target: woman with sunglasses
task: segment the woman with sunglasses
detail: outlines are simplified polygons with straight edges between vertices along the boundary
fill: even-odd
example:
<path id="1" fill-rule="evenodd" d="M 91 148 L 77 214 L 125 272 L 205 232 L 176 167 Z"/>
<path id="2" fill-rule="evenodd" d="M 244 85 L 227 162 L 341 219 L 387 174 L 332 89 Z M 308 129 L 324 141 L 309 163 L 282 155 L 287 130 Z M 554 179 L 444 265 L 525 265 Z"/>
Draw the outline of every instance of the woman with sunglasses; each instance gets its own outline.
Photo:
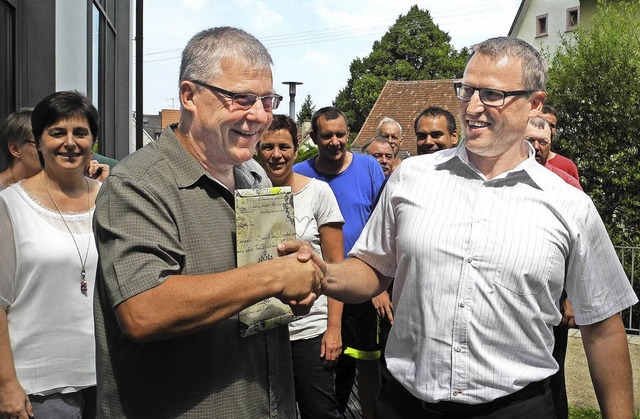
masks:
<path id="1" fill-rule="evenodd" d="M 290 186 L 294 195 L 294 205 L 296 238 L 310 243 L 313 250 L 327 261 L 338 261 L 343 259 L 343 240 L 342 227 L 344 221 L 333 193 L 326 183 L 293 172 L 293 165 L 297 156 L 298 145 L 297 128 L 292 119 L 284 115 L 274 115 L 272 123 L 257 146 L 258 158 L 274 186 Z M 340 418 L 335 397 L 335 362 L 342 351 L 341 328 L 342 303 L 321 295 L 314 304 L 309 314 L 289 324 L 289 331 L 291 342 L 296 399 L 302 419 L 313 418 Z"/>
<path id="2" fill-rule="evenodd" d="M 43 171 L 0 192 L 0 361 L 0 417 L 21 417 L 34 416 L 40 418 L 95 417 L 95 356 L 93 314 L 93 295 L 98 256 L 92 231 L 92 220 L 95 198 L 100 186 L 99 182 L 84 175 L 91 158 L 92 147 L 98 135 L 99 120 L 97 110 L 86 97 L 77 92 L 57 92 L 44 99 L 34 108 L 31 118 L 34 139 Z"/>

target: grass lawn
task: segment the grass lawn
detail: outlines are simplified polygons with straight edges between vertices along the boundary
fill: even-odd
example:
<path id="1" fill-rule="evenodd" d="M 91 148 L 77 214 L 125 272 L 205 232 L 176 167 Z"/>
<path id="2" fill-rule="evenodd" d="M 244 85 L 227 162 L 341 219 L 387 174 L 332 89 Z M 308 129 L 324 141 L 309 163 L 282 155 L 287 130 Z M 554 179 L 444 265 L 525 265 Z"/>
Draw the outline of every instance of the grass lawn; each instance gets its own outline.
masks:
<path id="1" fill-rule="evenodd" d="M 603 419 L 599 409 L 589 408 L 585 408 L 569 407 L 569 419 Z M 640 419 L 640 411 L 636 410 L 634 414 L 634 419 Z"/>

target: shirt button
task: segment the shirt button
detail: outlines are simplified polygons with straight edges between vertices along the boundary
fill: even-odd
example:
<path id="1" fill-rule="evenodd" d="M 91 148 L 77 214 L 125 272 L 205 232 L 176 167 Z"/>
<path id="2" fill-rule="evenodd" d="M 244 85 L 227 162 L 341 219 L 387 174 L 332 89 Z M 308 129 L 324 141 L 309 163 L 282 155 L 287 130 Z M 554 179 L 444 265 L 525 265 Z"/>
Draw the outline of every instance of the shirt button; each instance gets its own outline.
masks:
<path id="1" fill-rule="evenodd" d="M 468 263 L 472 263 L 474 259 L 473 256 L 468 256 L 466 260 Z"/>
<path id="2" fill-rule="evenodd" d="M 459 345 L 454 348 L 454 349 L 456 352 L 460 352 L 462 351 L 462 347 Z"/>
<path id="3" fill-rule="evenodd" d="M 455 390 L 452 392 L 453 396 L 457 396 L 461 394 L 461 391 L 457 390 Z"/>
<path id="4" fill-rule="evenodd" d="M 460 302 L 459 305 L 460 308 L 464 308 L 465 307 L 465 303 L 464 302 Z"/>

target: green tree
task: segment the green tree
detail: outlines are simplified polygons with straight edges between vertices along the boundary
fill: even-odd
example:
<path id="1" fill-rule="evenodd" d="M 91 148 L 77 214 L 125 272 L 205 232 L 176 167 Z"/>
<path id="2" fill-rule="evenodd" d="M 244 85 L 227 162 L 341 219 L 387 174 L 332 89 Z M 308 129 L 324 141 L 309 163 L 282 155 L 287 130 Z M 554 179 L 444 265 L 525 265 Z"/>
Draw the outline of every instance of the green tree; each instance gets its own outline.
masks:
<path id="1" fill-rule="evenodd" d="M 582 184 L 586 193 L 590 195 L 605 223 L 612 240 L 617 245 L 640 245 L 640 160 L 638 150 L 638 128 L 640 124 L 640 14 L 640 0 L 616 3 L 599 2 L 597 11 L 590 25 L 581 25 L 573 35 L 564 37 L 560 47 L 550 60 L 549 80 L 548 85 L 549 101 L 559 113 L 558 139 L 554 143 L 555 150 L 573 159 L 579 168 Z"/>
<path id="2" fill-rule="evenodd" d="M 367 57 L 354 59 L 350 66 L 350 76 L 345 87 L 339 92 L 333 104 L 344 112 L 349 121 L 349 127 L 354 134 L 359 131 L 387 80 L 424 80 L 457 78 L 462 75 L 469 53 L 465 47 L 459 53 L 450 43 L 451 37 L 434 23 L 428 11 L 413 5 L 406 15 L 399 16 L 395 23 L 381 39 L 374 42 L 371 53 Z"/>
<path id="3" fill-rule="evenodd" d="M 318 150 L 316 146 L 315 148 L 315 145 L 304 144 L 299 147 L 298 151 L 298 155 L 294 163 L 298 163 L 309 159 L 314 157 L 318 155 Z"/>
<path id="4" fill-rule="evenodd" d="M 316 109 L 312 101 L 311 95 L 308 93 L 296 117 L 296 121 L 299 123 L 306 121 L 311 121 L 311 118 Z"/>

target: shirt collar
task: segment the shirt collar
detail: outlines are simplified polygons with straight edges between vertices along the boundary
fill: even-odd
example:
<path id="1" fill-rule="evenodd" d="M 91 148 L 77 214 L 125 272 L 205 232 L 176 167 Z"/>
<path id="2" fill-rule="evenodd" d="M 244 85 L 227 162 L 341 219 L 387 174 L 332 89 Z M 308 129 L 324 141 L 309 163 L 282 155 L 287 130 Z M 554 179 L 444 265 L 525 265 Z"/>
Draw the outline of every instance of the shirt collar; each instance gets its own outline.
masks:
<path id="1" fill-rule="evenodd" d="M 487 184 L 503 184 L 505 181 L 510 182 L 514 180 L 519 180 L 538 188 L 543 189 L 544 182 L 540 175 L 540 169 L 547 170 L 535 160 L 535 149 L 527 142 L 523 140 L 528 148 L 528 157 L 514 168 L 502 173 L 489 181 L 470 161 L 466 147 L 466 139 L 463 138 L 455 148 L 438 153 L 436 157 L 436 166 L 447 167 L 454 159 L 462 163 L 472 171 Z"/>
<path id="2" fill-rule="evenodd" d="M 173 130 L 177 128 L 177 124 L 173 124 L 165 128 L 158 143 L 158 146 L 169 161 L 170 167 L 175 168 L 174 174 L 178 187 L 185 188 L 194 185 L 198 180 L 204 176 L 223 186 L 220 182 L 208 173 L 193 157 L 182 145 Z M 236 183 L 236 188 L 257 188 L 270 186 L 267 176 L 257 162 L 249 161 L 234 167 L 234 176 Z"/>

